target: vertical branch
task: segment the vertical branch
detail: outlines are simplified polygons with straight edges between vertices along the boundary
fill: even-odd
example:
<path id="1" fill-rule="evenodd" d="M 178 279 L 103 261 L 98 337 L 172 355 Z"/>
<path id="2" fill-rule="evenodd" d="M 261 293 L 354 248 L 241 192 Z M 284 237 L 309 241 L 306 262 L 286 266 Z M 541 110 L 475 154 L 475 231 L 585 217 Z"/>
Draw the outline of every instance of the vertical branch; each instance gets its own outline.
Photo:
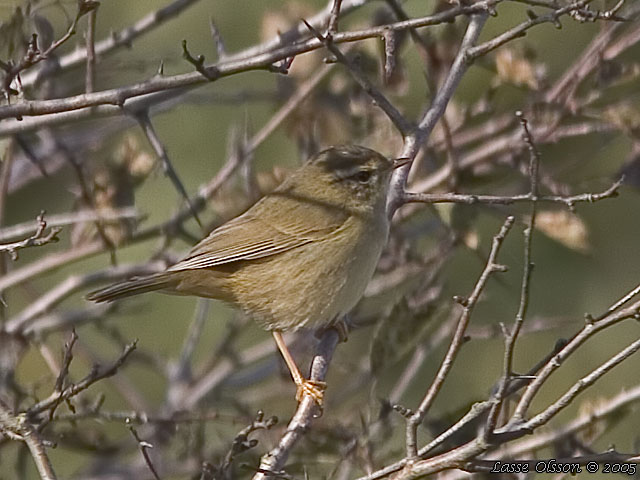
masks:
<path id="1" fill-rule="evenodd" d="M 4 224 L 5 207 L 13 162 L 13 142 L 10 142 L 4 152 L 2 164 L 0 168 L 0 227 Z M 2 288 L 0 288 L 0 321 L 4 321 L 6 313 L 5 311 L 4 292 Z M 5 276 L 7 269 L 5 256 L 0 255 L 0 277 Z"/>
<path id="2" fill-rule="evenodd" d="M 457 299 L 463 307 L 463 311 L 459 318 L 455 333 L 434 380 L 417 409 L 408 419 L 406 431 L 407 458 L 416 458 L 418 453 L 417 444 L 417 429 L 424 419 L 428 411 L 440 390 L 447 376 L 451 369 L 459 351 L 464 342 L 465 334 L 472 312 L 479 299 L 480 295 L 483 291 L 491 274 L 505 271 L 506 267 L 497 263 L 497 256 L 504 241 L 514 222 L 514 217 L 508 216 L 500 230 L 493 238 L 491 251 L 485 267 L 478 280 L 470 296 L 466 299 Z"/>
<path id="3" fill-rule="evenodd" d="M 97 8 L 90 11 L 87 18 L 87 29 L 85 37 L 86 41 L 86 65 L 85 88 L 86 93 L 92 93 L 95 89 L 95 64 L 96 60 L 95 51 L 95 36 L 96 16 Z"/>
<path id="4" fill-rule="evenodd" d="M 438 121 L 443 115 L 447 106 L 463 76 L 469 67 L 468 52 L 476 42 L 488 17 L 488 11 L 472 15 L 457 55 L 442 86 L 438 91 L 431 105 L 414 131 L 406 137 L 401 157 L 414 159 Z M 387 205 L 389 214 L 391 217 L 396 209 L 404 203 L 404 191 L 411 167 L 409 163 L 408 165 L 396 169 L 392 178 L 390 192 Z"/>
<path id="5" fill-rule="evenodd" d="M 333 3 L 327 26 L 326 36 L 330 36 L 337 32 L 338 28 L 338 23 L 340 11 L 342 0 L 333 0 Z"/>
<path id="6" fill-rule="evenodd" d="M 143 457 L 144 461 L 152 475 L 155 480 L 162 480 L 158 473 L 156 469 L 148 452 L 149 449 L 153 448 L 153 444 L 142 439 L 135 428 L 127 418 L 127 426 L 130 432 L 134 438 Z"/>
<path id="7" fill-rule="evenodd" d="M 485 440 L 489 440 L 496 426 L 499 414 L 503 405 L 510 382 L 513 376 L 513 357 L 515 344 L 525 320 L 529 304 L 530 281 L 534 265 L 531 260 L 533 230 L 535 226 L 539 188 L 539 153 L 535 147 L 531 133 L 528 127 L 528 123 L 521 111 L 515 112 L 519 119 L 523 132 L 523 138 L 529 151 L 530 207 L 530 217 L 524 232 L 524 252 L 523 271 L 520 296 L 520 303 L 513 327 L 505 336 L 505 344 L 503 364 L 503 375 L 485 426 L 484 432 Z"/>
<path id="8" fill-rule="evenodd" d="M 74 153 L 69 150 L 66 146 L 61 145 L 61 147 L 64 152 L 67 159 L 75 171 L 79 186 L 82 198 L 88 207 L 96 211 L 99 216 L 99 212 L 91 188 L 83 170 L 83 165 L 80 164 Z M 114 266 L 116 264 L 115 245 L 107 233 L 100 217 L 94 222 L 99 236 L 106 248 L 109 250 L 111 262 Z"/>
<path id="9" fill-rule="evenodd" d="M 0 432 L 9 438 L 22 441 L 26 444 L 36 465 L 39 475 L 42 480 L 56 480 L 57 478 L 45 449 L 45 446 L 36 429 L 27 419 L 27 417 L 22 414 L 16 416 L 4 402 L 0 400 Z"/>

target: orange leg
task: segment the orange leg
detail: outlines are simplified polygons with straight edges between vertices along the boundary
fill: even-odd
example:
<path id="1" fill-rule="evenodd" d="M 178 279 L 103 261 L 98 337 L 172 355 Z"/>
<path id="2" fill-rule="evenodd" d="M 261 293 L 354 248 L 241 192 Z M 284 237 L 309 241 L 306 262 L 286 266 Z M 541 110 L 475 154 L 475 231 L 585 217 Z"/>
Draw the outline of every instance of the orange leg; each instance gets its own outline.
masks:
<path id="1" fill-rule="evenodd" d="M 303 377 L 285 343 L 281 333 L 277 331 L 273 331 L 272 333 L 276 343 L 289 369 L 293 379 L 297 387 L 296 400 L 301 401 L 303 397 L 307 395 L 311 396 L 321 408 L 323 404 L 324 391 L 326 388 L 326 382 L 308 380 Z"/>

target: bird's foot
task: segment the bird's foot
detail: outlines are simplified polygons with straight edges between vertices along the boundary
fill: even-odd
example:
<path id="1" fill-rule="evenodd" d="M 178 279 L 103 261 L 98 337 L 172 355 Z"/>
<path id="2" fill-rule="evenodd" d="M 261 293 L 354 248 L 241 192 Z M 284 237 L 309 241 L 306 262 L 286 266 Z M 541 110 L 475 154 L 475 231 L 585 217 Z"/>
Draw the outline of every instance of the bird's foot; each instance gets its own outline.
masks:
<path id="1" fill-rule="evenodd" d="M 324 397 L 324 392 L 327 386 L 325 382 L 319 381 L 303 379 L 300 383 L 297 384 L 296 400 L 299 402 L 306 396 L 312 397 L 317 405 L 322 409 L 323 405 Z"/>

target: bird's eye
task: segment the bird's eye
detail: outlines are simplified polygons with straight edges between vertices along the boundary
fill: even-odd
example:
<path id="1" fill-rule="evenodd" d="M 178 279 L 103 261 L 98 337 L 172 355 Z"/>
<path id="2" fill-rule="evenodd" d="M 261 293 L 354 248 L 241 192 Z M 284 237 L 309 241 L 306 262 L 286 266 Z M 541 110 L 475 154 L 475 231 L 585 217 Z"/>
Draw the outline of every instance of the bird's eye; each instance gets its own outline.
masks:
<path id="1" fill-rule="evenodd" d="M 353 178 L 360 183 L 366 183 L 370 180 L 371 176 L 371 172 L 367 171 L 359 171 Z"/>

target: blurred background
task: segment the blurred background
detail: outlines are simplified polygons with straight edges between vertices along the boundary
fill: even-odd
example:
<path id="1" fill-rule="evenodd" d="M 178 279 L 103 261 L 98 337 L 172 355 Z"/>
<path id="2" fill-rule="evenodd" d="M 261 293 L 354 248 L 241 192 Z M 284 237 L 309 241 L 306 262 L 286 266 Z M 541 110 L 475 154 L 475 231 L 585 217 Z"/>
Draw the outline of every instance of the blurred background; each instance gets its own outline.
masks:
<path id="1" fill-rule="evenodd" d="M 69 379 L 80 380 L 96 362 L 105 365 L 117 359 L 125 345 L 137 338 L 137 349 L 115 376 L 99 382 L 56 410 L 57 417 L 41 433 L 58 447 L 47 450 L 59 478 L 125 478 L 133 472 L 150 478 L 128 426 L 133 422 L 143 438 L 158 446 L 153 457 L 164 478 L 203 478 L 202 461 L 220 467 L 233 438 L 261 410 L 280 419 L 277 426 L 253 435 L 260 443 L 240 455 L 223 475 L 248 479 L 261 456 L 275 444 L 295 408 L 294 388 L 268 334 L 223 303 L 152 294 L 99 308 L 83 300 L 85 292 L 118 277 L 112 265 L 157 268 L 178 258 L 207 231 L 243 211 L 312 153 L 331 145 L 357 142 L 391 156 L 400 154 L 403 139 L 342 65 L 323 62 L 326 50 L 296 56 L 287 75 L 266 71 L 250 71 L 221 79 L 152 106 L 150 119 L 187 194 L 193 197 L 235 158 L 240 164 L 198 211 L 203 227 L 196 223 L 134 117 L 111 115 L 13 131 L 15 119 L 0 121 L 3 192 L 0 244 L 33 234 L 14 235 L 8 227 L 31 222 L 45 209 L 45 220 L 63 218 L 58 242 L 19 251 L 17 261 L 1 253 L 2 323 L 21 327 L 0 337 L 3 373 L 0 396 L 17 411 L 50 395 L 72 325 L 78 334 Z M 614 23 L 562 17 L 558 26 L 547 22 L 479 59 L 469 68 L 440 123 L 414 163 L 408 190 L 506 195 L 528 192 L 528 154 L 515 112 L 524 111 L 540 154 L 541 192 L 549 196 L 603 192 L 626 172 L 618 198 L 577 204 L 574 212 L 559 204 L 541 203 L 533 244 L 533 273 L 528 318 L 515 350 L 514 371 L 523 373 L 583 326 L 585 312 L 597 316 L 639 283 L 640 113 L 638 19 L 618 27 L 590 57 L 594 66 L 571 77 L 569 70 Z M 460 311 L 451 297 L 469 295 L 485 264 L 492 238 L 509 213 L 518 219 L 498 258 L 509 270 L 492 278 L 472 316 L 468 340 L 418 436 L 423 443 L 456 422 L 474 402 L 488 399 L 502 372 L 503 338 L 499 324 L 511 325 L 519 306 L 523 259 L 523 228 L 531 207 L 526 202 L 515 206 L 406 204 L 397 214 L 391 240 L 367 295 L 353 315 L 354 328 L 347 343 L 339 345 L 330 369 L 325 412 L 290 459 L 288 473 L 300 478 L 355 478 L 404 456 L 404 418 L 388 406 L 416 407 L 432 380 L 449 342 L 452 320 Z M 326 0 L 264 1 L 195 1 L 126 46 L 96 57 L 95 92 L 152 79 L 161 64 L 166 77 L 195 69 L 183 59 L 182 40 L 194 57 L 203 54 L 208 65 L 221 55 L 209 29 L 213 19 L 228 56 L 275 38 L 327 7 Z M 425 111 L 459 47 L 467 20 L 461 17 L 454 22 L 417 30 L 423 43 L 417 45 L 407 33 L 398 33 L 391 63 L 379 36 L 340 47 L 412 122 Z M 0 60 L 18 62 L 33 31 L 41 41 L 62 37 L 76 10 L 76 1 L 26 2 L 0 1 Z M 535 413 L 557 398 L 575 382 L 639 336 L 639 322 L 625 321 L 589 340 L 546 384 L 531 408 Z M 619 452 L 639 450 L 637 414 L 621 415 L 541 451 L 539 457 L 605 450 L 613 443 Z M 632 357 L 605 376 L 548 424 L 552 430 L 639 382 L 640 358 Z M 176 1 L 103 1 L 95 12 L 95 42 L 123 31 L 143 17 Z M 20 99 L 60 98 L 85 92 L 85 61 L 24 84 Z M 388 1 L 362 1 L 339 17 L 339 32 L 397 21 Z M 504 1 L 483 30 L 483 42 L 527 20 L 527 8 L 541 15 L 549 10 L 529 2 Z M 0 439 L 0 478 L 39 478 L 23 444 Z M 299 90 L 322 75 L 310 92 L 262 142 L 252 145 L 256 135 Z M 85 48 L 86 17 L 81 19 L 75 36 L 23 76 Z M 312 331 L 287 337 L 305 372 L 316 342 Z M 453 7 L 448 2 L 407 0 L 400 7 L 413 19 Z M 421 364 L 405 389 L 397 383 L 422 348 Z M 137 423 L 132 411 L 174 421 Z M 102 212 L 97 221 L 79 222 L 79 212 Z M 612 8 L 614 2 L 593 2 L 592 10 Z M 41 299 L 58 287 L 60 295 L 48 303 Z M 576 85 L 560 88 L 563 76 Z M 183 211 L 184 221 L 170 223 Z M 111 418 L 98 412 L 121 412 Z"/>

